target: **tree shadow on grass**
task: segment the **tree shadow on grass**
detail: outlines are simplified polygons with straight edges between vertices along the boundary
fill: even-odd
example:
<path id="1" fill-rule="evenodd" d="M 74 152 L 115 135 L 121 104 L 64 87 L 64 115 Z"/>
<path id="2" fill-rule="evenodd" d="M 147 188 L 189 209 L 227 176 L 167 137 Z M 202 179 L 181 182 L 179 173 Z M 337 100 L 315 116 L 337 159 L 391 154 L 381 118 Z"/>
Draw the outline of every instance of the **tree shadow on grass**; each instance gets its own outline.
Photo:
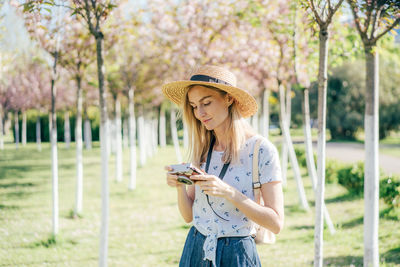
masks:
<path id="1" fill-rule="evenodd" d="M 361 217 L 355 218 L 346 222 L 342 224 L 342 228 L 345 229 L 352 228 L 357 226 L 363 224 L 363 216 L 359 216 Z"/>
<path id="2" fill-rule="evenodd" d="M 0 171 L 0 180 L 4 179 L 15 178 L 24 178 L 26 172 L 27 172 L 31 170 L 30 166 L 20 166 L 9 165 L 5 166 L 1 166 Z"/>
<path id="3" fill-rule="evenodd" d="M 399 216 L 395 209 L 391 208 L 387 208 L 381 211 L 380 212 L 380 218 L 383 219 L 395 221 L 397 221 L 399 220 Z"/>
<path id="4" fill-rule="evenodd" d="M 313 225 L 300 225 L 298 226 L 294 226 L 290 227 L 291 229 L 296 230 L 311 230 L 315 228 L 315 226 Z"/>
<path id="5" fill-rule="evenodd" d="M 22 187 L 31 187 L 36 185 L 33 183 L 27 182 L 29 183 L 23 183 L 11 182 L 13 183 L 4 184 L 0 184 L 0 188 L 5 188 L 5 189 L 9 188 Z"/>
<path id="6" fill-rule="evenodd" d="M 20 209 L 20 207 L 15 205 L 8 205 L 0 204 L 0 210 L 15 210 Z"/>
<path id="7" fill-rule="evenodd" d="M 382 259 L 385 263 L 389 263 L 400 264 L 400 245 L 399 247 L 389 250 L 382 254 L 381 255 L 381 261 Z"/>
<path id="8" fill-rule="evenodd" d="M 337 257 L 329 257 L 324 259 L 324 266 L 363 266 L 363 257 L 359 256 L 339 256 Z"/>
<path id="9" fill-rule="evenodd" d="M 40 171 L 49 170 L 51 166 L 47 165 L 29 165 L 25 166 L 17 165 L 1 165 L 0 168 L 0 181 L 3 179 L 20 179 L 32 177 L 26 174 L 29 173 L 36 171 Z"/>
<path id="10" fill-rule="evenodd" d="M 293 214 L 303 213 L 307 213 L 308 212 L 303 209 L 302 209 L 300 205 L 285 205 L 285 213 L 287 216 Z"/>
<path id="11" fill-rule="evenodd" d="M 346 193 L 346 194 L 341 195 L 333 198 L 325 199 L 325 203 L 327 204 L 332 203 L 343 202 L 357 200 L 361 198 L 363 196 L 350 193 Z"/>
<path id="12" fill-rule="evenodd" d="M 351 228 L 356 227 L 363 224 L 364 217 L 363 216 L 359 216 L 361 217 L 354 218 L 342 224 L 342 228 L 347 229 Z M 380 212 L 380 218 L 383 219 L 389 220 L 398 221 L 398 218 L 396 214 L 392 213 L 392 209 L 388 208 L 381 211 Z"/>
<path id="13" fill-rule="evenodd" d="M 28 197 L 33 194 L 30 192 L 18 191 L 14 191 L 16 192 L 9 192 L 4 194 L 5 198 L 9 200 L 14 199 L 23 199 Z"/>

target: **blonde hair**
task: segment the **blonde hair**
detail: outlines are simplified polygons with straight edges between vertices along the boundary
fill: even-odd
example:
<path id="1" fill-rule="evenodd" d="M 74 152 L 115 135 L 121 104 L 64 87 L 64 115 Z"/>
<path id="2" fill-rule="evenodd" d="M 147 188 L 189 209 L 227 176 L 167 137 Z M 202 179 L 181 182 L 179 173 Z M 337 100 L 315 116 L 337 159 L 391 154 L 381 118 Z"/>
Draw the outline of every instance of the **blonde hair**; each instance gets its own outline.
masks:
<path id="1" fill-rule="evenodd" d="M 195 166 L 199 167 L 201 163 L 205 162 L 211 141 L 214 134 L 213 131 L 207 130 L 203 124 L 195 117 L 193 107 L 189 104 L 188 93 L 191 88 L 196 85 L 191 85 L 186 91 L 183 108 L 183 118 L 188 127 L 189 143 L 189 147 L 188 151 L 190 160 Z M 226 134 L 227 144 L 223 155 L 222 160 L 225 163 L 229 162 L 234 163 L 238 162 L 240 149 L 246 140 L 246 134 L 254 134 L 254 131 L 244 118 L 241 115 L 235 101 L 228 107 L 228 125 Z M 215 87 L 200 85 L 216 91 L 223 97 L 228 93 Z"/>

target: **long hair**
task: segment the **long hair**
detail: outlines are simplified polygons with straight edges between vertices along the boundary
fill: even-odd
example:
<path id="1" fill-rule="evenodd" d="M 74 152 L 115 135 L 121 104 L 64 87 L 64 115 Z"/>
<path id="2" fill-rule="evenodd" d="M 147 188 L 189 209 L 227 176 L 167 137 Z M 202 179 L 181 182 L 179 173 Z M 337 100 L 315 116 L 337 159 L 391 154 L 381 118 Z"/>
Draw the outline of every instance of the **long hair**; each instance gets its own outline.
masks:
<path id="1" fill-rule="evenodd" d="M 188 93 L 191 88 L 196 85 L 189 86 L 185 96 L 183 110 L 183 118 L 188 127 L 189 143 L 189 147 L 188 152 L 190 161 L 199 168 L 201 163 L 205 162 L 208 151 L 214 132 L 206 129 L 204 125 L 195 117 L 193 107 L 189 104 Z M 254 131 L 244 118 L 241 115 L 235 101 L 228 107 L 228 125 L 226 131 L 226 136 L 227 144 L 222 159 L 224 163 L 230 162 L 236 164 L 239 160 L 239 152 L 246 139 L 246 134 L 250 133 L 254 133 Z M 223 97 L 228 93 L 226 92 L 214 87 L 201 85 L 203 86 L 216 91 Z"/>

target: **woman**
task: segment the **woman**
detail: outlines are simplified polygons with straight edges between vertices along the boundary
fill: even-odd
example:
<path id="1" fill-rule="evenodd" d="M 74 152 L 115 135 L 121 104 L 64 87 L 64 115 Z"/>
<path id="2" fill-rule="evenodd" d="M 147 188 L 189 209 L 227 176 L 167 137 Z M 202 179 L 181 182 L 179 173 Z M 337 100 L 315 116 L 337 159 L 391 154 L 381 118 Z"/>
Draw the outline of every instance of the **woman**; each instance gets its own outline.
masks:
<path id="1" fill-rule="evenodd" d="M 214 66 L 203 66 L 187 81 L 180 81 L 169 83 L 163 86 L 163 92 L 170 100 L 183 107 L 183 116 L 189 130 L 189 151 L 191 163 L 205 171 L 203 174 L 190 176 L 195 185 L 188 185 L 178 182 L 171 166 L 166 167 L 168 185 L 177 189 L 178 204 L 181 215 L 187 223 L 194 221 L 188 234 L 180 261 L 180 266 L 261 266 L 254 241 L 255 223 L 264 227 L 276 234 L 280 232 L 283 226 L 284 215 L 279 158 L 276 148 L 266 139 L 255 134 L 244 118 L 256 114 L 257 106 L 255 99 L 244 90 L 237 88 L 235 75 L 223 68 Z M 258 168 L 261 185 L 261 193 L 265 204 L 261 205 L 255 202 L 252 180 L 252 161 L 254 145 L 258 138 L 263 138 L 260 146 L 258 160 Z"/>

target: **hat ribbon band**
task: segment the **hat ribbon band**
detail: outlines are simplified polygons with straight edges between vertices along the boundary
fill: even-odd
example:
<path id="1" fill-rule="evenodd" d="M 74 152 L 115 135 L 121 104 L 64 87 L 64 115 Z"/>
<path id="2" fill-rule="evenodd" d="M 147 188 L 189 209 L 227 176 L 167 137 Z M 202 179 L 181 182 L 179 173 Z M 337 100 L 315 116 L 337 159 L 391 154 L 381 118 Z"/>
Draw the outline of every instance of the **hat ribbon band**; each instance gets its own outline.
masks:
<path id="1" fill-rule="evenodd" d="M 234 86 L 229 83 L 224 81 L 217 78 L 212 77 L 207 75 L 194 75 L 189 79 L 192 81 L 198 81 L 209 82 L 223 84 L 231 86 Z"/>

